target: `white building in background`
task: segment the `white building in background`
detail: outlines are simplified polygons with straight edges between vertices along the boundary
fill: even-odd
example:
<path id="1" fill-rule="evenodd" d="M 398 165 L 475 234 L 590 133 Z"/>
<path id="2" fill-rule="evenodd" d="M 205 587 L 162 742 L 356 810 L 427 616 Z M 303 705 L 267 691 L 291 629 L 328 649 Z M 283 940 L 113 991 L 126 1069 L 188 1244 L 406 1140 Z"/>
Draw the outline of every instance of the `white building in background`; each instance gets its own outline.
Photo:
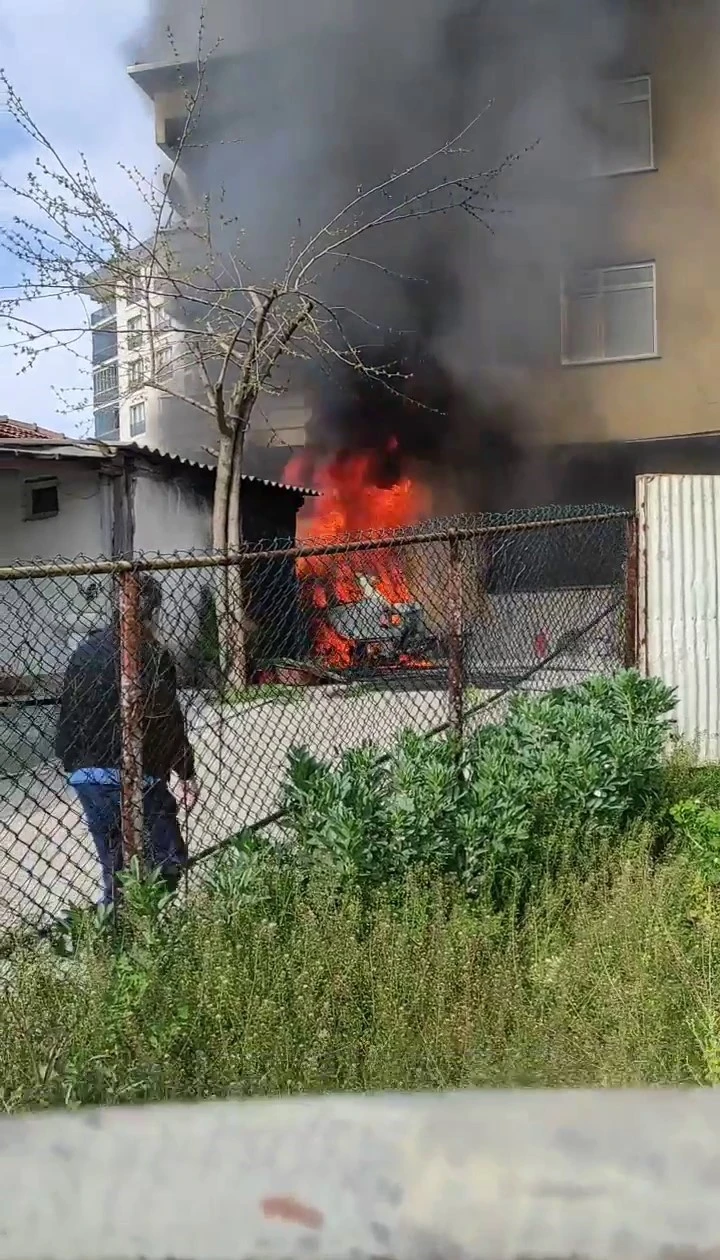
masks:
<path id="1" fill-rule="evenodd" d="M 94 430 L 97 439 L 124 442 L 139 441 L 160 450 L 203 461 L 218 442 L 212 418 L 142 381 L 147 378 L 146 363 L 152 338 L 156 357 L 155 368 L 174 375 L 177 392 L 195 397 L 202 389 L 198 371 L 183 352 L 183 340 L 160 296 L 152 298 L 154 309 L 150 329 L 144 303 L 126 286 L 116 285 L 114 291 L 102 293 L 102 302 L 91 316 L 93 344 Z M 178 226 L 185 210 L 192 214 L 195 165 L 206 161 L 204 138 L 201 133 L 179 163 L 176 148 L 186 107 L 185 92 L 178 87 L 178 64 L 172 56 L 165 64 L 129 67 L 130 77 L 154 103 L 156 141 L 160 150 L 176 164 L 173 180 L 168 183 L 168 200 L 177 213 Z M 247 473 L 281 481 L 290 457 L 304 447 L 310 411 L 297 392 L 279 396 L 262 395 L 254 409 L 245 456 Z M 214 119 L 218 96 L 216 89 L 203 106 L 202 119 Z M 86 294 L 98 300 L 98 286 L 89 285 Z"/>
<path id="2" fill-rule="evenodd" d="M 89 296 L 105 298 L 91 314 L 92 342 L 94 432 L 96 438 L 107 442 L 138 443 L 169 453 L 204 461 L 218 444 L 213 419 L 201 410 L 167 393 L 153 382 L 165 380 L 181 394 L 198 396 L 200 385 L 199 375 L 186 362 L 182 332 L 176 328 L 162 296 L 151 297 L 149 320 L 146 298 L 119 281 L 103 290 L 97 285 L 88 285 Z"/>
<path id="3" fill-rule="evenodd" d="M 182 328 L 177 328 L 168 304 L 159 293 L 150 297 L 150 318 L 144 286 L 117 281 L 109 287 L 101 280 L 89 283 L 86 292 L 93 300 L 103 299 L 91 313 L 94 436 L 101 441 L 127 443 L 136 442 L 161 451 L 204 462 L 217 448 L 217 432 L 213 418 L 203 410 L 165 391 L 159 383 L 163 381 L 180 395 L 201 400 L 203 387 L 198 369 L 186 353 Z M 280 480 L 290 456 L 305 443 L 306 410 L 296 398 L 261 398 L 256 406 L 244 465 L 248 473 Z"/>

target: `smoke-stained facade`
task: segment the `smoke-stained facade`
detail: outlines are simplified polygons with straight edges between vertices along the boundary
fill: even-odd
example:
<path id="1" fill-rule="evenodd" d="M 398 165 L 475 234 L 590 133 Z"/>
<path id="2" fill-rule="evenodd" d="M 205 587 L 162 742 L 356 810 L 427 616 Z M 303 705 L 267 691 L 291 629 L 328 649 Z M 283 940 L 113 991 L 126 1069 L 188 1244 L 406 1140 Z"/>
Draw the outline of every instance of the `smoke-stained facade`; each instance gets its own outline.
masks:
<path id="1" fill-rule="evenodd" d="M 473 485 L 479 496 L 552 497 L 558 481 L 553 459 L 541 476 L 534 447 L 629 439 L 716 429 L 708 278 L 716 264 L 708 253 L 720 187 L 706 159 L 712 146 L 720 30 L 716 0 L 446 0 L 207 0 L 202 40 L 210 55 L 211 80 L 194 144 L 182 157 L 189 199 L 220 196 L 243 225 L 242 256 L 254 277 L 270 281 L 284 266 L 294 243 L 311 235 L 358 190 L 419 159 L 479 114 L 470 142 L 480 170 L 490 173 L 483 222 L 460 213 L 432 216 L 364 240 L 364 262 L 348 262 L 324 280 L 334 302 L 358 312 L 380 330 L 370 353 L 402 358 L 412 375 L 406 391 L 423 405 L 401 404 L 352 377 L 321 376 L 302 383 L 312 394 L 315 435 L 331 445 L 368 444 L 392 429 L 403 451 L 437 469 L 468 498 Z M 561 368 L 561 285 L 581 268 L 600 269 L 648 261 L 656 263 L 657 356 Z M 606 107 L 608 84 L 650 75 L 655 170 L 606 178 L 608 147 L 615 142 Z M 157 0 L 135 57 L 144 62 L 168 62 L 168 27 L 183 58 L 197 56 L 199 5 L 194 0 Z M 172 115 L 173 84 L 165 76 L 163 108 Z"/>

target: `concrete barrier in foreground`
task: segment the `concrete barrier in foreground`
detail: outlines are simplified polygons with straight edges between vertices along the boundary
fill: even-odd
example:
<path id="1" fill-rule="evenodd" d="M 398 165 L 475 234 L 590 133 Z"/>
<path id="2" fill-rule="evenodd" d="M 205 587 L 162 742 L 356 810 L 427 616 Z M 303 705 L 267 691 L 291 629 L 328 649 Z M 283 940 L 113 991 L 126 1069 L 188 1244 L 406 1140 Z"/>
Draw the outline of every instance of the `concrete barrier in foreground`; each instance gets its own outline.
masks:
<path id="1" fill-rule="evenodd" d="M 700 1258 L 720 1255 L 720 1093 L 708 1091 L 660 1092 L 505 1092 L 436 1096 L 347 1096 L 252 1103 L 218 1103 L 34 1115 L 0 1121 L 0 1260 L 167 1260 L 308 1260 L 516 1260 L 520 1257 L 642 1260 L 646 1257 Z"/>

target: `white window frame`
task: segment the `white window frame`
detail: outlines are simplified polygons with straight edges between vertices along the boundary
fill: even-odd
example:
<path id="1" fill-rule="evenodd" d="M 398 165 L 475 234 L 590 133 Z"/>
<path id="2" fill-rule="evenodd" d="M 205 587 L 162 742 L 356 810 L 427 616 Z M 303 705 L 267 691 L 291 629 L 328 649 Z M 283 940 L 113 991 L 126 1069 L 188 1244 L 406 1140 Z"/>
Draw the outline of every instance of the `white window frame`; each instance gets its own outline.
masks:
<path id="1" fill-rule="evenodd" d="M 568 344 L 569 314 L 573 300 L 580 296 L 567 281 L 563 282 L 561 297 L 561 362 L 563 366 L 571 367 L 642 361 L 659 358 L 657 307 L 657 270 L 655 260 L 647 260 L 640 262 L 627 263 L 588 269 L 585 273 L 603 277 L 608 274 L 650 267 L 653 279 L 632 284 L 623 285 L 621 289 L 651 289 L 653 300 L 653 351 L 644 353 L 613 356 L 596 356 L 580 359 L 570 357 L 565 353 Z M 601 296 L 605 287 L 598 287 L 596 296 Z M 610 288 L 606 291 L 623 291 Z"/>
<path id="2" fill-rule="evenodd" d="M 171 345 L 166 342 L 155 348 L 155 368 L 157 377 L 169 375 L 173 357 L 172 352 L 173 349 Z"/>
<path id="3" fill-rule="evenodd" d="M 128 317 L 126 325 L 127 343 L 127 350 L 132 351 L 138 349 L 142 346 L 144 332 L 141 314 Z"/>
<path id="4" fill-rule="evenodd" d="M 142 357 L 131 360 L 128 364 L 128 389 L 133 390 L 138 389 L 143 385 L 145 376 L 144 369 L 144 365 Z"/>
<path id="5" fill-rule="evenodd" d="M 116 400 L 114 403 L 102 404 L 94 409 L 94 436 L 99 441 L 106 441 L 118 435 L 120 427 L 119 406 Z M 105 428 L 102 433 L 97 433 L 97 418 L 99 414 L 111 410 L 115 412 L 115 418 L 116 422 L 111 428 Z"/>
<path id="6" fill-rule="evenodd" d="M 649 137 L 649 164 L 613 168 L 609 165 L 598 172 L 601 177 L 613 178 L 617 176 L 646 173 L 656 171 L 655 158 L 652 79 L 650 74 L 643 74 L 615 81 L 615 86 L 626 90 L 627 95 L 613 103 L 611 108 L 621 108 L 625 105 L 635 104 L 641 101 L 647 101 Z M 643 85 L 644 90 L 640 90 L 638 85 Z"/>
<path id="7" fill-rule="evenodd" d="M 136 437 L 145 435 L 147 428 L 147 423 L 146 404 L 144 399 L 136 403 L 132 404 L 129 409 L 129 419 L 130 437 Z M 138 413 L 142 413 L 142 426 L 138 427 L 137 422 L 134 417 Z"/>
<path id="8" fill-rule="evenodd" d="M 126 300 L 132 304 L 143 298 L 145 290 L 145 278 L 141 272 L 128 274 L 125 284 Z"/>
<path id="9" fill-rule="evenodd" d="M 94 397 L 101 397 L 116 394 L 118 390 L 118 374 L 117 361 L 95 368 L 93 375 L 93 387 Z M 101 383 L 104 379 L 110 383 L 104 388 Z"/>
<path id="10" fill-rule="evenodd" d="M 59 481 L 58 477 L 25 478 L 23 489 L 23 515 L 25 521 L 36 521 L 54 518 L 59 515 L 60 508 Z M 35 491 L 54 488 L 56 493 L 57 508 L 51 511 L 34 511 L 33 506 L 33 495 Z"/>
<path id="11" fill-rule="evenodd" d="M 172 326 L 171 316 L 164 303 L 152 307 L 152 322 L 153 328 L 157 331 L 162 331 L 169 330 Z"/>

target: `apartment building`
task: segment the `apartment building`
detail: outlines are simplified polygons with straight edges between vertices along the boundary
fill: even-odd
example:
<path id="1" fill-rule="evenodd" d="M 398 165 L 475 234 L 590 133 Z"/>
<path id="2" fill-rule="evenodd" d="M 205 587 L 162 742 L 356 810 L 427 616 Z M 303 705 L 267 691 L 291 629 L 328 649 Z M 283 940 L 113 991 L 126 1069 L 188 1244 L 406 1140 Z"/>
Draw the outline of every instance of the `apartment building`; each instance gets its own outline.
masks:
<path id="1" fill-rule="evenodd" d="M 206 403 L 198 370 L 186 352 L 182 330 L 178 326 L 171 305 L 160 293 L 153 293 L 148 306 L 147 291 L 142 275 L 113 283 L 105 276 L 89 281 L 86 292 L 95 299 L 102 298 L 91 313 L 94 427 L 95 438 L 109 442 L 135 442 L 204 462 L 217 444 L 217 433 L 213 417 L 176 394 Z M 245 465 L 248 473 L 279 480 L 293 451 L 304 443 L 307 414 L 296 398 L 262 399 L 255 409 Z"/>
<path id="2" fill-rule="evenodd" d="M 199 395 L 198 373 L 190 369 L 184 352 L 182 332 L 176 328 L 169 305 L 158 292 L 150 297 L 149 308 L 143 275 L 132 276 L 129 269 L 128 279 L 114 280 L 102 274 L 89 280 L 86 292 L 98 302 L 91 315 L 94 425 L 95 438 L 109 442 L 135 442 L 204 462 L 217 441 L 214 423 L 207 414 L 162 388 L 192 397 Z"/>
<path id="3" fill-rule="evenodd" d="M 612 497 L 625 504 L 631 500 L 633 476 L 642 472 L 720 472 L 720 376 L 718 369 L 720 250 L 717 226 L 720 214 L 720 169 L 714 157 L 720 140 L 720 78 L 716 73 L 720 42 L 719 7 L 699 0 L 664 0 L 637 29 L 624 76 L 613 85 L 611 138 L 597 177 L 603 181 L 613 234 L 577 274 L 562 277 L 555 318 L 557 354 L 533 380 L 534 400 L 549 440 L 556 442 L 565 465 L 569 496 L 578 480 L 597 497 Z"/>
<path id="4" fill-rule="evenodd" d="M 91 314 L 94 424 L 95 437 L 110 442 L 140 442 L 161 450 L 204 461 L 217 444 L 217 433 L 213 418 L 176 395 L 202 400 L 202 383 L 196 366 L 190 359 L 171 303 L 162 297 L 159 284 L 152 284 L 148 310 L 148 288 L 140 266 L 135 277 L 130 264 L 127 279 L 115 282 L 103 274 L 89 279 L 85 292 L 96 304 Z M 279 397 L 262 396 L 256 405 L 246 448 L 245 467 L 248 473 L 278 480 L 293 453 L 304 444 L 308 412 L 301 397 L 291 394 Z M 178 69 L 175 61 L 167 65 L 130 67 L 130 75 L 156 103 L 156 143 L 167 154 L 173 156 L 182 127 L 185 94 L 177 89 Z M 176 205 L 185 171 L 178 169 L 168 197 Z M 194 150 L 195 160 L 202 161 L 202 144 Z"/>
<path id="5" fill-rule="evenodd" d="M 578 480 L 586 496 L 628 501 L 636 471 L 720 471 L 720 384 L 717 343 L 720 284 L 720 169 L 714 157 L 720 131 L 720 77 L 717 73 L 720 21 L 717 5 L 701 0 L 659 0 L 643 9 L 601 103 L 598 133 L 603 142 L 592 152 L 577 178 L 590 181 L 607 210 L 608 232 L 571 274 L 558 274 L 541 315 L 548 336 L 544 355 L 525 372 L 527 406 L 546 461 L 556 470 L 561 469 L 576 501 Z M 154 102 L 157 144 L 168 154 L 175 152 L 184 120 L 185 96 L 178 87 L 176 64 L 131 67 L 131 76 Z M 298 399 L 285 402 L 286 412 L 261 418 L 268 447 L 302 444 L 307 413 Z M 209 97 L 209 109 L 222 108 L 222 90 Z M 248 100 L 252 97 L 253 57 L 247 63 Z M 130 424 L 129 412 L 120 426 L 123 434 Z M 200 145 L 194 160 L 204 161 Z"/>

